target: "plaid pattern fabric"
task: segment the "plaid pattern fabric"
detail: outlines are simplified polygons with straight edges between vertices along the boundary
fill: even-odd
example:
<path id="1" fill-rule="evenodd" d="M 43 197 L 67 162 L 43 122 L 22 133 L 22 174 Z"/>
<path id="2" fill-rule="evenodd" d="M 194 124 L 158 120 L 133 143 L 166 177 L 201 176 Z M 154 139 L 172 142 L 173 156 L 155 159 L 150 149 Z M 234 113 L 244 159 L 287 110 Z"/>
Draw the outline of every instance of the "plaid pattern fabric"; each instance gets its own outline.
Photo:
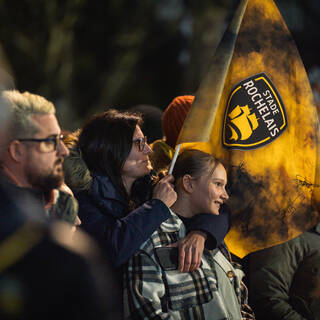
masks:
<path id="1" fill-rule="evenodd" d="M 166 222 L 162 223 L 160 227 L 142 246 L 140 250 L 128 263 L 124 270 L 124 313 L 126 319 L 230 319 L 223 300 L 218 288 L 216 273 L 213 267 L 214 263 L 213 254 L 206 249 L 204 253 L 201 267 L 194 272 L 182 273 L 176 270 L 165 270 L 160 267 L 156 253 L 154 249 L 160 247 L 165 247 L 183 237 L 186 233 L 183 223 L 174 213 Z M 235 290 L 237 296 L 241 294 L 240 290 Z M 238 311 L 240 317 L 232 319 L 241 319 L 240 311 Z"/>

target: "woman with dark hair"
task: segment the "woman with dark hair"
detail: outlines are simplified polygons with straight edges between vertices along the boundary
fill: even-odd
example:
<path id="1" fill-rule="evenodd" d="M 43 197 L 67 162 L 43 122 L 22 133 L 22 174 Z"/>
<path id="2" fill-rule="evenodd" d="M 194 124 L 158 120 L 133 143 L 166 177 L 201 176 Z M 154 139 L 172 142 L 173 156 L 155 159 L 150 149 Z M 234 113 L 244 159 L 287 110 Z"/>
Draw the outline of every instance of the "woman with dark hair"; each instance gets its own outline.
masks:
<path id="1" fill-rule="evenodd" d="M 110 260 L 115 267 L 119 267 L 137 252 L 139 248 L 163 222 L 170 217 L 169 209 L 176 200 L 176 194 L 172 184 L 174 180 L 172 175 L 165 176 L 153 187 L 152 182 L 139 184 L 138 181 L 149 175 L 151 168 L 149 157 L 151 150 L 140 128 L 141 118 L 135 114 L 109 110 L 91 118 L 84 126 L 81 131 L 78 142 L 82 157 L 90 172 L 92 179 L 90 188 L 76 193 L 79 204 L 79 216 L 82 222 L 82 227 L 90 233 L 104 248 Z M 207 237 L 206 228 L 195 222 L 195 228 L 179 243 L 180 257 L 180 270 L 186 271 L 193 270 L 199 266 L 204 245 Z M 135 198 L 137 188 L 139 196 Z M 207 243 L 212 239 L 209 235 Z"/>
<path id="2" fill-rule="evenodd" d="M 211 155 L 198 150 L 185 150 L 178 157 L 173 173 L 177 194 L 177 200 L 172 207 L 170 218 L 162 224 L 140 248 L 138 252 L 129 260 L 124 273 L 124 311 L 125 319 L 227 319 L 254 319 L 254 315 L 247 303 L 247 292 L 241 281 L 244 274 L 237 264 L 232 263 L 227 247 L 222 243 L 214 251 L 204 250 L 201 265 L 197 270 L 183 274 L 177 270 L 176 248 L 170 248 L 170 245 L 186 235 L 190 226 L 190 220 L 196 216 L 205 212 L 215 217 L 220 216 L 220 208 L 229 197 L 226 191 L 227 175 L 224 166 Z M 217 231 L 225 235 L 228 231 L 228 224 L 217 226 Z"/>

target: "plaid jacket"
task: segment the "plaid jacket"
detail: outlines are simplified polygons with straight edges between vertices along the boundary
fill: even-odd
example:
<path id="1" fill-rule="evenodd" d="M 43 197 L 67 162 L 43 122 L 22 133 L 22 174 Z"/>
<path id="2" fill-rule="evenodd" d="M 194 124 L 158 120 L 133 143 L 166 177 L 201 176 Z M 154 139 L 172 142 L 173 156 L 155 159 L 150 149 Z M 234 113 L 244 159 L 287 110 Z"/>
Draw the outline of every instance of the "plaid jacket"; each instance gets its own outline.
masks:
<path id="1" fill-rule="evenodd" d="M 152 234 L 151 238 L 144 243 L 138 253 L 130 259 L 124 270 L 124 314 L 126 319 L 232 319 L 243 319 L 241 313 L 241 280 L 243 273 L 239 269 L 235 269 L 218 249 L 213 253 L 205 249 L 202 259 L 202 266 L 194 272 L 182 273 L 176 270 L 164 270 L 160 265 L 155 248 L 165 247 L 185 236 L 186 231 L 182 221 L 173 213 L 168 220 L 162 223 L 159 229 Z M 224 278 L 217 281 L 217 274 L 224 274 Z"/>

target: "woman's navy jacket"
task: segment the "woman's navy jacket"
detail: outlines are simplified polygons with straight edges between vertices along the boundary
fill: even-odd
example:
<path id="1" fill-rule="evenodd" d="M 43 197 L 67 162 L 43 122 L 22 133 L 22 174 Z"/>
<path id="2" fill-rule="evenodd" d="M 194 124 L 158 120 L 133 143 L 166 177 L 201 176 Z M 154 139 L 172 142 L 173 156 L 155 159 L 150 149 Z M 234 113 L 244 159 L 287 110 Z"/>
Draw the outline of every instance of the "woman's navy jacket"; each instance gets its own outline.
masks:
<path id="1" fill-rule="evenodd" d="M 75 195 L 79 203 L 79 216 L 82 222 L 81 227 L 96 239 L 103 248 L 108 258 L 115 267 L 119 267 L 126 262 L 138 251 L 140 247 L 152 234 L 160 225 L 164 221 L 170 217 L 170 212 L 168 208 L 161 200 L 153 199 L 147 201 L 135 210 L 128 213 L 129 209 L 126 203 L 120 196 L 108 177 L 104 176 L 94 176 L 91 191 L 81 191 Z M 218 216 L 210 214 L 203 214 L 197 215 L 190 220 L 189 230 L 201 230 L 207 232 L 208 238 L 205 245 L 210 249 L 215 247 L 220 244 L 229 229 L 229 213 L 223 213 Z"/>

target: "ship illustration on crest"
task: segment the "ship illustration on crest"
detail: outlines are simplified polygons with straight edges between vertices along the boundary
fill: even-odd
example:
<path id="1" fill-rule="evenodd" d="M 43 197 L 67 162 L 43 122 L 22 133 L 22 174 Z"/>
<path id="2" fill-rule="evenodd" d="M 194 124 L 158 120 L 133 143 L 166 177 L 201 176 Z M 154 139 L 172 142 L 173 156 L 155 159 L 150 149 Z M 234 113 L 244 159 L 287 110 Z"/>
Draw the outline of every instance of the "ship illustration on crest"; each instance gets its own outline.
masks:
<path id="1" fill-rule="evenodd" d="M 231 136 L 229 139 L 233 141 L 242 140 L 247 140 L 252 134 L 254 130 L 258 128 L 259 124 L 258 123 L 259 118 L 256 117 L 255 113 L 251 113 L 250 109 L 248 105 L 242 106 L 239 105 L 233 109 L 228 115 L 230 119 L 228 126 L 231 131 Z M 240 132 L 237 133 L 233 126 Z"/>

